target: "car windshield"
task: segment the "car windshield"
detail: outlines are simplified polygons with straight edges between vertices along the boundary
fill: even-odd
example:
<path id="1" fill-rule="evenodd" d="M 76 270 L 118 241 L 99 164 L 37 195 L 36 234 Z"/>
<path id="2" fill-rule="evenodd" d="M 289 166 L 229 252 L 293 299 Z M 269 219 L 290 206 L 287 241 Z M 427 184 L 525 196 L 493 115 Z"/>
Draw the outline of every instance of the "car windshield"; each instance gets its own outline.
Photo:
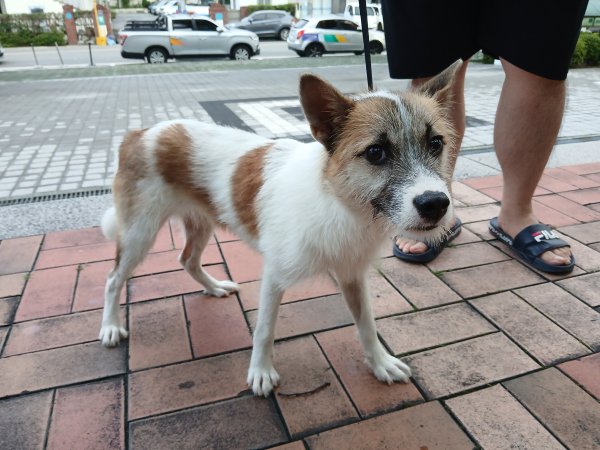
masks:
<path id="1" fill-rule="evenodd" d="M 302 19 L 301 19 L 294 24 L 294 28 L 303 28 L 308 22 L 308 20 Z"/>

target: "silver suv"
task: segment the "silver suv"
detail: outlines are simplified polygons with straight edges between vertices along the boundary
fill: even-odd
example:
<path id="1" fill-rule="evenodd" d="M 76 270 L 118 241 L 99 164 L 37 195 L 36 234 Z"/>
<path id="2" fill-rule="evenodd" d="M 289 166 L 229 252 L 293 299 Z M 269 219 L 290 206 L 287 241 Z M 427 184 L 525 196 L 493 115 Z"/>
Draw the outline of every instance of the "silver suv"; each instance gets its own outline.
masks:
<path id="1" fill-rule="evenodd" d="M 239 22 L 227 24 L 228 26 L 252 31 L 260 37 L 277 37 L 282 40 L 287 40 L 294 19 L 289 12 L 277 10 L 261 10 L 253 13 Z"/>

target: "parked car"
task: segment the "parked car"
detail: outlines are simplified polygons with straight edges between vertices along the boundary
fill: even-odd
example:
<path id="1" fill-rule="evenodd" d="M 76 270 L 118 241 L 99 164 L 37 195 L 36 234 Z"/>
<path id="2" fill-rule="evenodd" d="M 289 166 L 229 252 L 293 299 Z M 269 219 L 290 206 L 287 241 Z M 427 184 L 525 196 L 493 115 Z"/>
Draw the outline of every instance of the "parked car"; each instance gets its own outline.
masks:
<path id="1" fill-rule="evenodd" d="M 367 20 L 369 29 L 376 29 L 382 31 L 383 29 L 383 20 L 381 12 L 381 5 L 377 4 L 366 4 L 367 16 Z M 344 17 L 351 20 L 357 24 L 357 25 L 361 26 L 360 12 L 358 2 L 353 2 L 347 4 L 344 10 Z"/>
<path id="2" fill-rule="evenodd" d="M 303 19 L 297 22 L 291 30 L 287 41 L 289 49 L 293 50 L 300 56 L 321 56 L 325 53 L 350 52 L 361 55 L 364 51 L 362 32 L 358 25 L 352 21 L 335 16 L 328 16 L 319 18 Z M 369 30 L 369 49 L 371 53 L 376 54 L 382 53 L 385 49 L 385 36 L 383 32 L 375 30 Z"/>
<path id="3" fill-rule="evenodd" d="M 180 13 L 203 15 L 208 16 L 209 14 L 209 6 L 203 6 L 198 3 L 184 3 L 184 9 L 182 12 L 180 9 L 180 4 L 179 0 L 170 0 L 159 8 L 161 14 L 170 15 Z"/>
<path id="4" fill-rule="evenodd" d="M 282 40 L 287 40 L 291 28 L 294 21 L 293 17 L 288 11 L 272 10 L 261 10 L 253 13 L 239 22 L 229 24 L 230 27 L 243 29 L 251 31 L 262 37 L 277 37 Z"/>
<path id="5" fill-rule="evenodd" d="M 195 57 L 203 55 L 229 55 L 231 59 L 246 60 L 260 53 L 259 39 L 257 35 L 246 30 L 236 29 L 230 29 L 220 26 L 213 20 L 204 16 L 181 14 L 163 16 L 153 21 L 134 21 L 128 22 L 119 34 L 119 42 L 122 46 L 121 56 L 125 58 L 140 59 L 146 59 L 148 63 L 165 63 L 170 58 L 182 59 L 188 57 Z"/>

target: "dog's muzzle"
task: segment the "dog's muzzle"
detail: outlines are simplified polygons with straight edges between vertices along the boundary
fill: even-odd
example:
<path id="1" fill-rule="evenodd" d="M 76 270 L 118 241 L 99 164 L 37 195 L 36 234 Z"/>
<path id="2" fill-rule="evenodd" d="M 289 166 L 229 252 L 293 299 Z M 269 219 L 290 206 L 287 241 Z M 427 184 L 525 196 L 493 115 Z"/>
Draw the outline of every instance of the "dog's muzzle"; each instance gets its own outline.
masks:
<path id="1" fill-rule="evenodd" d="M 446 213 L 450 204 L 450 201 L 448 197 L 445 193 L 437 191 L 426 191 L 413 198 L 413 204 L 422 219 L 427 222 L 435 225 Z"/>

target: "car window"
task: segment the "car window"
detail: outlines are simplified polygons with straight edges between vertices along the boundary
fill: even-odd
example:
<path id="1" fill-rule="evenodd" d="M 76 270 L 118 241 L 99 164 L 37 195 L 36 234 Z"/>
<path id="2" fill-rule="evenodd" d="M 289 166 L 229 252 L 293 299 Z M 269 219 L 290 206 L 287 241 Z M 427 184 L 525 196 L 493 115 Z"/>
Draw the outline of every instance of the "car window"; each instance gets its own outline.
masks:
<path id="1" fill-rule="evenodd" d="M 317 28 L 326 29 L 335 29 L 337 28 L 336 23 L 338 21 L 332 20 L 322 20 L 317 24 Z"/>
<path id="2" fill-rule="evenodd" d="M 261 20 L 266 20 L 267 16 L 266 14 L 262 13 L 261 14 L 257 14 L 252 16 L 252 20 L 256 21 Z"/>
<path id="3" fill-rule="evenodd" d="M 301 19 L 295 23 L 294 28 L 303 28 L 308 22 L 307 20 L 303 19 Z"/>
<path id="4" fill-rule="evenodd" d="M 267 19 L 270 20 L 279 20 L 282 16 L 280 14 L 274 13 L 271 13 L 267 14 Z"/>
<path id="5" fill-rule="evenodd" d="M 173 29 L 175 30 L 192 29 L 192 20 L 182 19 L 178 20 L 173 20 L 172 25 L 173 23 Z"/>
<path id="6" fill-rule="evenodd" d="M 217 25 L 211 22 L 204 20 L 196 20 L 196 30 L 201 31 L 216 31 L 217 29 Z"/>
<path id="7" fill-rule="evenodd" d="M 344 20 L 339 20 L 341 21 L 336 21 L 337 23 L 336 28 L 341 30 L 356 31 L 358 30 L 358 25 L 353 22 Z"/>

